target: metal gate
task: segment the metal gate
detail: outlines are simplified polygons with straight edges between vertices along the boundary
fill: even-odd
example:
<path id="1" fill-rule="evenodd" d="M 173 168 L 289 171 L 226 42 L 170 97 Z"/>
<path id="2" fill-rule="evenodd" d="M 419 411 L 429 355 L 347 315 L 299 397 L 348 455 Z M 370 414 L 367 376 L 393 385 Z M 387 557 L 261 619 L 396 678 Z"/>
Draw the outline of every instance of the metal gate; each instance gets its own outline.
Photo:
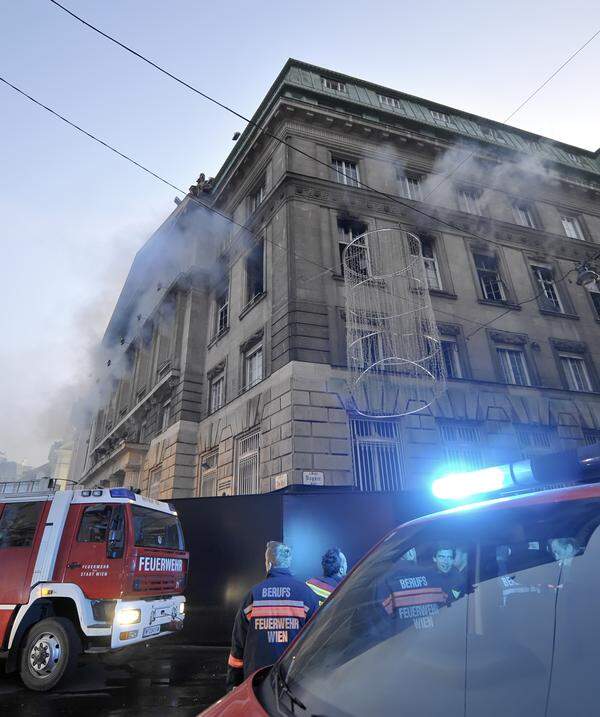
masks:
<path id="1" fill-rule="evenodd" d="M 403 459 L 401 445 L 400 424 L 394 421 L 355 419 L 350 419 L 350 429 L 355 483 L 360 490 L 367 492 L 401 490 L 403 486 Z"/>
<path id="2" fill-rule="evenodd" d="M 236 494 L 238 495 L 258 493 L 259 451 L 259 432 L 256 432 L 238 439 L 236 482 Z"/>

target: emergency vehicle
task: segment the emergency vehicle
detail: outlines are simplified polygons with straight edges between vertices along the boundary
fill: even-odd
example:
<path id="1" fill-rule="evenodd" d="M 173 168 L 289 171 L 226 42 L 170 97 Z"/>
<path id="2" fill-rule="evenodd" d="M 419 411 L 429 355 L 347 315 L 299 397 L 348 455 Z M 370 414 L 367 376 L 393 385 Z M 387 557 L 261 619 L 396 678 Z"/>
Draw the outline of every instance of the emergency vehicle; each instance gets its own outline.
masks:
<path id="1" fill-rule="evenodd" d="M 431 486 L 438 497 L 466 502 L 405 524 L 392 531 L 350 573 L 274 666 L 261 669 L 205 712 L 204 717 L 258 717 L 288 715 L 326 715 L 330 717 L 382 717 L 392 715 L 441 715 L 445 717 L 585 717 L 597 713 L 600 702 L 600 478 L 598 469 L 600 446 L 594 447 L 595 456 L 555 456 L 442 477 Z M 549 474 L 561 487 L 545 485 Z"/>
<path id="2" fill-rule="evenodd" d="M 185 611 L 184 592 L 188 558 L 177 513 L 170 505 L 141 496 L 126 488 L 101 488 L 86 490 L 59 490 L 52 480 L 0 483 L 0 654 L 5 660 L 7 672 L 18 670 L 25 686 L 38 691 L 48 691 L 75 668 L 80 652 L 92 653 L 118 649 L 156 637 L 167 635 L 182 628 Z"/>

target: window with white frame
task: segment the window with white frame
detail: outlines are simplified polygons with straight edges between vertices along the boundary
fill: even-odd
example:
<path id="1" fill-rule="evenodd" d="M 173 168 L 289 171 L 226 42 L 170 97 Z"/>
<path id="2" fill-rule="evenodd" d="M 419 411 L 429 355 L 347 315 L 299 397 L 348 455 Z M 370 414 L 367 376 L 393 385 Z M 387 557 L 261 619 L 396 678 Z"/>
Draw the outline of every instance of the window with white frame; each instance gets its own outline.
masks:
<path id="1" fill-rule="evenodd" d="M 344 275 L 344 267 L 343 254 L 346 247 L 357 239 L 351 250 L 351 255 L 346 259 L 354 272 L 365 276 L 370 276 L 368 250 L 364 238 L 360 238 L 367 230 L 367 226 L 356 222 L 338 221 L 338 247 L 340 266 L 340 275 Z"/>
<path id="2" fill-rule="evenodd" d="M 397 174 L 400 185 L 400 193 L 405 198 L 417 201 L 422 201 L 422 177 L 415 175 L 405 175 L 398 171 Z"/>
<path id="3" fill-rule="evenodd" d="M 339 183 L 354 187 L 358 187 L 359 183 L 359 177 L 358 166 L 356 162 L 338 158 L 332 158 L 333 179 Z"/>
<path id="4" fill-rule="evenodd" d="M 596 319 L 600 319 L 600 289 L 596 282 L 592 285 L 588 285 L 587 290 L 588 288 L 589 293 L 596 315 Z"/>
<path id="5" fill-rule="evenodd" d="M 214 335 L 217 336 L 227 329 L 229 324 L 229 312 L 228 301 L 229 297 L 228 292 L 228 287 L 224 285 L 217 293 L 215 297 Z"/>
<path id="6" fill-rule="evenodd" d="M 437 258 L 434 245 L 434 240 L 426 236 L 420 236 L 421 251 L 423 257 L 426 281 L 429 289 L 442 290 L 442 285 Z M 412 242 L 410 248 L 412 253 L 417 253 L 417 244 Z"/>
<path id="7" fill-rule="evenodd" d="M 585 238 L 580 221 L 577 217 L 571 215 L 563 214 L 561 217 L 561 222 L 566 236 L 572 239 L 583 241 L 585 240 Z"/>
<path id="8" fill-rule="evenodd" d="M 543 308 L 563 313 L 564 309 L 553 274 L 553 270 L 549 267 L 536 265 L 532 265 L 531 269 L 537 284 L 540 297 L 540 305 Z"/>
<path id="9" fill-rule="evenodd" d="M 236 494 L 241 495 L 258 493 L 259 487 L 259 461 L 260 457 L 259 452 L 259 431 L 238 438 L 236 448 Z"/>
<path id="10" fill-rule="evenodd" d="M 503 377 L 506 383 L 514 385 L 528 386 L 532 385 L 526 359 L 524 350 L 519 348 L 497 347 L 496 349 Z"/>
<path id="11" fill-rule="evenodd" d="M 507 143 L 505 138 L 500 131 L 492 127 L 480 126 L 479 128 L 481 133 L 486 139 L 503 143 Z"/>
<path id="12" fill-rule="evenodd" d="M 253 212 L 261 205 L 264 200 L 265 196 L 265 185 L 263 181 L 255 190 L 250 196 L 250 211 Z"/>
<path id="13" fill-rule="evenodd" d="M 480 194 L 478 191 L 471 189 L 460 189 L 458 193 L 458 200 L 460 209 L 464 212 L 475 215 L 481 215 L 480 198 Z"/>
<path id="14" fill-rule="evenodd" d="M 464 374 L 463 373 L 458 343 L 456 337 L 442 337 L 441 342 L 441 346 L 442 354 L 447 375 L 448 378 L 462 378 Z"/>
<path id="15" fill-rule="evenodd" d="M 483 298 L 489 301 L 502 302 L 506 301 L 507 296 L 503 281 L 500 275 L 497 256 L 493 255 L 474 253 L 473 257 Z"/>
<path id="16" fill-rule="evenodd" d="M 437 111 L 430 110 L 431 116 L 434 121 L 447 125 L 453 124 L 451 119 L 450 116 L 445 113 Z"/>
<path id="17" fill-rule="evenodd" d="M 200 457 L 200 484 L 197 493 L 202 497 L 211 497 L 216 495 L 216 485 L 218 462 L 218 448 Z"/>
<path id="18" fill-rule="evenodd" d="M 592 391 L 592 386 L 586 362 L 582 356 L 565 353 L 560 353 L 559 358 L 565 379 L 566 385 L 569 390 L 583 392 Z"/>
<path id="19" fill-rule="evenodd" d="M 246 304 L 253 301 L 264 293 L 264 241 L 260 240 L 249 252 L 245 260 L 246 294 Z"/>
<path id="20" fill-rule="evenodd" d="M 149 474 L 148 487 L 147 493 L 148 497 L 157 500 L 160 498 L 160 491 L 162 476 L 162 468 L 160 465 L 159 467 L 152 469 Z"/>
<path id="21" fill-rule="evenodd" d="M 160 424 L 160 428 L 161 432 L 167 429 L 170 419 L 170 415 L 171 405 L 170 401 L 163 404 L 161 411 Z"/>
<path id="22" fill-rule="evenodd" d="M 535 229 L 537 226 L 532 207 L 529 203 L 523 202 L 515 202 L 513 205 L 513 211 L 516 222 L 521 226 Z"/>
<path id="23" fill-rule="evenodd" d="M 345 92 L 347 91 L 345 83 L 335 80 L 330 78 L 322 77 L 322 84 L 325 89 L 327 89 L 339 92 Z"/>
<path id="24" fill-rule="evenodd" d="M 225 375 L 223 371 L 210 378 L 210 386 L 209 409 L 211 413 L 217 410 L 223 406 L 225 399 Z"/>
<path id="25" fill-rule="evenodd" d="M 394 108 L 401 109 L 402 105 L 399 99 L 387 96 L 382 95 L 378 95 L 379 101 L 383 104 Z"/>
<path id="26" fill-rule="evenodd" d="M 243 353 L 243 387 L 245 391 L 260 382 L 263 378 L 263 346 L 261 341 Z"/>

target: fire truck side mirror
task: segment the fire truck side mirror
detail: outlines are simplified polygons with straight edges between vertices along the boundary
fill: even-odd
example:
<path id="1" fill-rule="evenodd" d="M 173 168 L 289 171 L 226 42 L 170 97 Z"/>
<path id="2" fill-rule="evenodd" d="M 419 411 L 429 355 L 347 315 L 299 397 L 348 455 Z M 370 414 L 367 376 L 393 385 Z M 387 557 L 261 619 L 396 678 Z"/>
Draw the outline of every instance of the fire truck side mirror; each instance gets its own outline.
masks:
<path id="1" fill-rule="evenodd" d="M 123 539 L 123 530 L 110 530 L 107 547 L 107 558 L 122 558 L 124 550 Z"/>

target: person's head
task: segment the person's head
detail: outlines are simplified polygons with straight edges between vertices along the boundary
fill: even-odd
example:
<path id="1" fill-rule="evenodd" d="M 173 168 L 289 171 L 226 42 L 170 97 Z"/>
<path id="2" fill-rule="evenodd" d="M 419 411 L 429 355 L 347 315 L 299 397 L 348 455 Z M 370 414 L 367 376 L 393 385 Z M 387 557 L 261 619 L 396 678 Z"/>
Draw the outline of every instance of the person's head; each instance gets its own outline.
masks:
<path id="1" fill-rule="evenodd" d="M 292 552 L 290 547 L 278 541 L 269 541 L 266 546 L 265 559 L 265 565 L 267 574 L 272 568 L 289 568 L 291 564 L 291 558 Z"/>
<path id="2" fill-rule="evenodd" d="M 454 565 L 457 569 L 462 571 L 467 567 L 468 559 L 468 552 L 465 546 L 456 546 L 454 550 Z"/>
<path id="3" fill-rule="evenodd" d="M 555 538 L 550 541 L 550 548 L 555 560 L 559 561 L 570 560 L 577 554 L 577 546 L 574 540 L 570 538 Z"/>
<path id="4" fill-rule="evenodd" d="M 454 548 L 446 545 L 439 545 L 433 555 L 433 561 L 439 572 L 446 574 L 449 573 L 453 566 L 454 562 Z"/>
<path id="5" fill-rule="evenodd" d="M 330 548 L 322 557 L 321 563 L 324 577 L 344 576 L 347 571 L 347 560 L 345 556 L 339 548 Z"/>

